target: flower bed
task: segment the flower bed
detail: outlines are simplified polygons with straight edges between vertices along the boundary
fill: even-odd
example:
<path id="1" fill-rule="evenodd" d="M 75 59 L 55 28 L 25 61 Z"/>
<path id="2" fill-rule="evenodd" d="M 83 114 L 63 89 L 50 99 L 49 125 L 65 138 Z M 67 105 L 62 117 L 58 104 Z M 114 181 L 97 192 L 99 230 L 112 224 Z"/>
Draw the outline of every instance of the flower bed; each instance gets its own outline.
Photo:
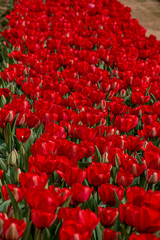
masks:
<path id="1" fill-rule="evenodd" d="M 1 190 L 0 215 L 0 234 L 5 240 L 30 239 L 91 240 L 140 239 L 158 239 L 160 228 L 160 209 L 159 205 L 160 193 L 160 151 L 159 147 L 160 127 L 160 87 L 159 83 L 160 73 L 160 43 L 155 36 L 145 37 L 145 30 L 136 19 L 131 19 L 130 8 L 124 6 L 116 0 L 57 1 L 53 0 L 18 0 L 14 5 L 14 10 L 7 15 L 8 23 L 7 27 L 1 34 L 1 54 L 2 62 L 0 98 L 0 175 L 2 186 Z"/>

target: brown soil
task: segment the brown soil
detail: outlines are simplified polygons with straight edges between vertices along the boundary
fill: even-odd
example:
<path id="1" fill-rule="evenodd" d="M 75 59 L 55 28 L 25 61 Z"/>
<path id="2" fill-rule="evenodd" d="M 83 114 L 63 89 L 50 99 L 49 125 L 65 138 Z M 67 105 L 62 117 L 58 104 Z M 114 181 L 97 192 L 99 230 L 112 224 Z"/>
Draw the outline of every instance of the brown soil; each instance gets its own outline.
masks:
<path id="1" fill-rule="evenodd" d="M 136 18 L 142 26 L 146 29 L 147 29 L 146 35 L 148 36 L 151 34 L 155 35 L 159 41 L 160 39 L 160 1 L 158 0 L 117 0 L 126 6 L 130 7 L 132 10 L 131 12 L 132 18 Z"/>
<path id="2" fill-rule="evenodd" d="M 10 0 L 0 0 L 0 30 L 2 29 L 2 25 L 1 24 L 4 20 L 4 16 L 7 14 L 8 14 Z"/>

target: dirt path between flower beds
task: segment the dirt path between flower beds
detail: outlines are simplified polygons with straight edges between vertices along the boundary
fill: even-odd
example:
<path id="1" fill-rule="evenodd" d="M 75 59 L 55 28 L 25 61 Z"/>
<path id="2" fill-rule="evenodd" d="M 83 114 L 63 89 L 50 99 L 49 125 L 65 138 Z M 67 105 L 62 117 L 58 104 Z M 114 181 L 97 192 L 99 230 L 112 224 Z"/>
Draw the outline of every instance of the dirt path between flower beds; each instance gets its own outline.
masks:
<path id="1" fill-rule="evenodd" d="M 4 19 L 3 16 L 6 16 L 4 15 L 8 14 L 10 0 L 0 0 L 0 31 L 3 27 L 1 24 L 2 23 Z"/>
<path id="2" fill-rule="evenodd" d="M 142 26 L 147 29 L 146 35 L 148 36 L 151 34 L 155 35 L 159 41 L 160 39 L 160 0 L 119 0 L 119 2 L 120 2 L 126 6 L 130 7 L 132 10 L 131 15 L 132 13 L 132 17 L 137 19 Z"/>

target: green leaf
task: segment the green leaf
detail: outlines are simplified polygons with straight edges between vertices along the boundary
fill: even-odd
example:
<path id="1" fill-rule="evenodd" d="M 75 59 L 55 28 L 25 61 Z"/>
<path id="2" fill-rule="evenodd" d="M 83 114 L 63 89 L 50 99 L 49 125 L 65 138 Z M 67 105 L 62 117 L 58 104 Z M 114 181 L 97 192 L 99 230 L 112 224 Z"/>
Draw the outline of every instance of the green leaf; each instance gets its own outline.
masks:
<path id="1" fill-rule="evenodd" d="M 97 146 L 95 144 L 95 150 L 97 157 L 97 161 L 100 162 L 101 162 L 101 155 Z"/>
<path id="2" fill-rule="evenodd" d="M 32 222 L 31 220 L 30 222 L 28 222 L 25 230 L 21 240 L 28 240 L 29 238 L 31 228 Z M 44 237 L 44 239 L 45 239 L 45 238 Z"/>
<path id="3" fill-rule="evenodd" d="M 0 205 L 0 212 L 5 212 L 5 211 L 8 207 L 11 201 L 10 199 L 6 201 L 1 204 Z"/>
<path id="4" fill-rule="evenodd" d="M 3 175 L 2 180 L 2 184 L 4 182 L 8 184 L 12 184 L 12 182 L 9 176 L 4 172 Z"/>
<path id="5" fill-rule="evenodd" d="M 12 184 L 15 184 L 15 168 L 11 166 L 8 166 L 8 169 L 7 174 L 10 178 L 12 182 Z"/>
<path id="6" fill-rule="evenodd" d="M 95 230 L 96 234 L 96 240 L 102 240 L 102 230 L 100 228 L 100 223 L 96 226 Z"/>
<path id="7" fill-rule="evenodd" d="M 23 217 L 20 209 L 17 202 L 16 201 L 13 195 L 9 189 L 7 185 L 6 184 L 6 188 L 8 192 L 9 196 L 10 197 L 14 212 L 15 216 L 15 218 L 19 219 L 23 219 Z"/>
<path id="8" fill-rule="evenodd" d="M 157 101 L 154 95 L 151 93 L 151 98 L 155 104 L 156 100 Z"/>
<path id="9" fill-rule="evenodd" d="M 39 138 L 43 132 L 44 128 L 43 123 L 42 125 L 41 121 L 36 130 L 37 139 L 38 138 Z"/>
<path id="10" fill-rule="evenodd" d="M 68 207 L 69 205 L 69 201 L 70 203 L 71 196 L 69 196 L 67 200 L 63 203 L 62 207 Z"/>
<path id="11" fill-rule="evenodd" d="M 3 171 L 7 171 L 7 168 L 5 163 L 0 157 L 0 166 Z"/>
<path id="12" fill-rule="evenodd" d="M 12 123 L 11 127 L 12 131 L 11 129 L 12 135 L 13 137 L 15 133 L 15 129 L 17 118 L 18 120 L 19 112 L 15 117 Z"/>
<path id="13" fill-rule="evenodd" d="M 52 239 L 55 240 L 59 240 L 59 232 L 62 225 L 62 221 L 60 222 L 59 222 L 55 231 L 55 233 Z"/>
<path id="14" fill-rule="evenodd" d="M 46 228 L 43 230 L 43 239 L 46 240 L 50 240 L 51 239 L 51 235 L 49 230 Z M 23 240 L 23 239 L 22 238 L 22 240 Z M 26 238 L 26 240 L 27 240 L 27 239 Z"/>
<path id="15" fill-rule="evenodd" d="M 119 199 L 115 190 L 114 191 L 115 199 L 116 203 L 116 207 L 119 208 L 120 203 Z"/>
<path id="16" fill-rule="evenodd" d="M 119 172 L 119 163 L 118 158 L 116 153 L 115 158 L 116 168 Z"/>

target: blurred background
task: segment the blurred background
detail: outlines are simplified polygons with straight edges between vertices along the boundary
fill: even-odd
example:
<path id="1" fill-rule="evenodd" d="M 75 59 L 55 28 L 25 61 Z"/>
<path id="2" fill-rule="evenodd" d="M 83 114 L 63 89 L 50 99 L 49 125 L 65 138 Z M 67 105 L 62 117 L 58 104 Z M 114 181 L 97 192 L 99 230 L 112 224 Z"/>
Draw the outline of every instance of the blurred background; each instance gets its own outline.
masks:
<path id="1" fill-rule="evenodd" d="M 159 41 L 160 39 L 160 1 L 158 0 L 117 0 L 126 6 L 130 7 L 132 10 L 131 12 L 132 18 L 136 18 L 142 26 L 146 29 L 147 29 L 146 35 L 148 36 L 151 34 L 155 35 Z"/>

